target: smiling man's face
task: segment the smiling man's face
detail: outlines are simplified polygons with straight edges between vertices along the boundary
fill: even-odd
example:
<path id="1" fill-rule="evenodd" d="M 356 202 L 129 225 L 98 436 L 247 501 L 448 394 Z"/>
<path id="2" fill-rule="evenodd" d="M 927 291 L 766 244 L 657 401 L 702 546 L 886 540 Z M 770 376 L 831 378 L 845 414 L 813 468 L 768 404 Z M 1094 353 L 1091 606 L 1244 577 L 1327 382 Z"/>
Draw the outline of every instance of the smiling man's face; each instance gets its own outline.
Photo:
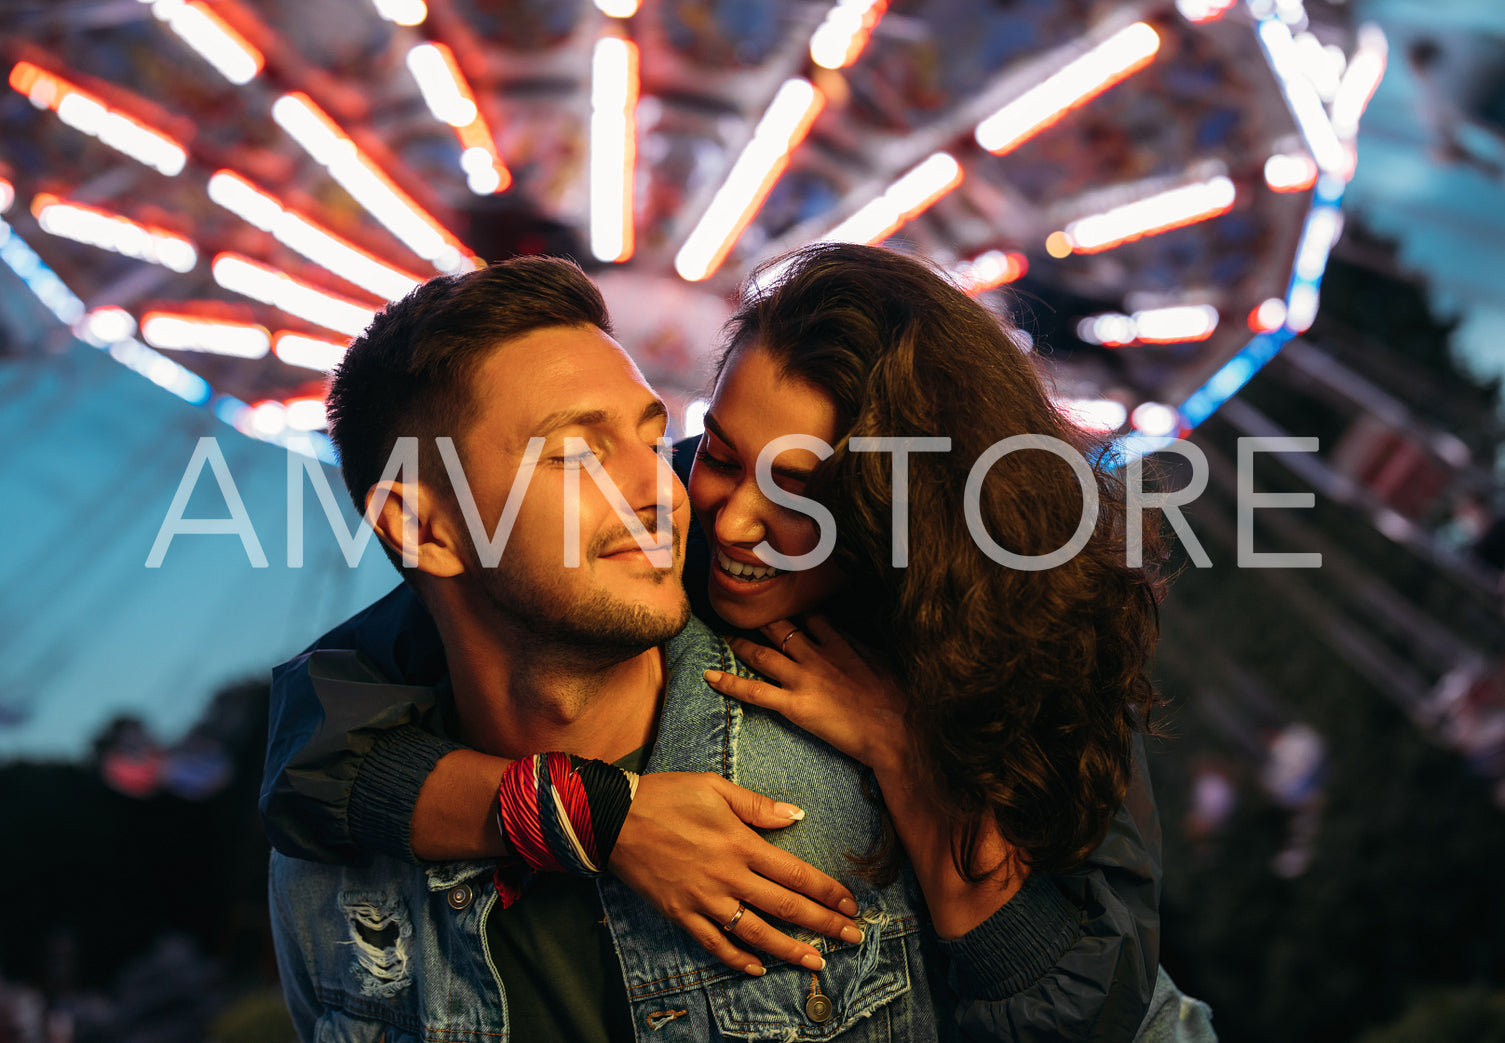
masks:
<path id="1" fill-rule="evenodd" d="M 488 533 L 496 529 L 531 438 L 543 437 L 544 447 L 497 568 L 482 568 L 474 545 L 466 539 L 467 568 L 484 594 L 505 619 L 543 639 L 619 650 L 626 655 L 645 650 L 675 635 L 689 620 L 689 607 L 681 583 L 684 537 L 690 511 L 684 488 L 655 452 L 666 425 L 665 407 L 625 352 L 611 337 L 591 325 L 541 328 L 500 346 L 474 373 L 473 393 L 478 417 L 459 442 L 466 476 Z M 672 552 L 672 565 L 654 565 L 579 460 L 582 441 L 643 524 Z M 572 467 L 579 469 L 579 566 L 566 567 L 564 533 Z M 672 506 L 672 532 L 656 532 L 657 503 L 662 499 Z"/>

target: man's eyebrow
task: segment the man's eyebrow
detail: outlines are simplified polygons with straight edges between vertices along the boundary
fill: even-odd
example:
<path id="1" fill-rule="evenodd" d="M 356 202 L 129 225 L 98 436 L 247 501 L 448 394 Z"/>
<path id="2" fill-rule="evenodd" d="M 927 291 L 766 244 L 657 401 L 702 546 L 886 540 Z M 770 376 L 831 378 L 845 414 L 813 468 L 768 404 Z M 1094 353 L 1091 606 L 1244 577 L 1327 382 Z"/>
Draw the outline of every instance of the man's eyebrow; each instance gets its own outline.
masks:
<path id="1" fill-rule="evenodd" d="M 575 426 L 591 426 L 603 424 L 609 420 L 609 413 L 605 410 L 599 409 L 583 410 L 568 409 L 557 411 L 546 417 L 535 430 L 535 436 L 546 436 L 562 427 Z"/>
<path id="2" fill-rule="evenodd" d="M 610 422 L 612 415 L 609 411 L 601 409 L 575 410 L 568 409 L 557 411 L 546 417 L 534 432 L 535 436 L 547 436 L 560 428 L 573 426 L 586 427 L 600 425 Z M 643 409 L 638 421 L 639 425 L 654 420 L 667 417 L 667 408 L 663 402 L 655 398 Z"/>
<path id="3" fill-rule="evenodd" d="M 655 398 L 644 409 L 639 418 L 639 425 L 659 419 L 667 420 L 668 412 L 666 405 L 662 400 Z"/>
<path id="4" fill-rule="evenodd" d="M 775 476 L 802 483 L 807 482 L 813 472 L 813 468 L 798 468 L 776 464 L 771 469 L 771 473 Z M 704 426 L 720 441 L 733 451 L 737 451 L 736 445 L 726 434 L 712 415 L 708 412 L 703 419 Z"/>

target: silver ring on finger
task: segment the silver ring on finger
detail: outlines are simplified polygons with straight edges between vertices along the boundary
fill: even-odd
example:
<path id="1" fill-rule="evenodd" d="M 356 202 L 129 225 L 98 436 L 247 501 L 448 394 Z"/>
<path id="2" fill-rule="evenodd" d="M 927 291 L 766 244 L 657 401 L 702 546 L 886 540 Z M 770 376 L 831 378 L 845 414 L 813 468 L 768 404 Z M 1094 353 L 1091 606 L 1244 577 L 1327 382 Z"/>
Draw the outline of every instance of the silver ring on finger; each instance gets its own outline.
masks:
<path id="1" fill-rule="evenodd" d="M 743 916 L 746 911 L 745 904 L 739 901 L 736 911 L 729 921 L 721 926 L 724 932 L 731 933 Z"/>
<path id="2" fill-rule="evenodd" d="M 789 641 L 797 634 L 802 633 L 798 627 L 793 627 L 785 636 L 780 643 L 779 648 L 780 653 L 787 655 L 786 648 Z"/>

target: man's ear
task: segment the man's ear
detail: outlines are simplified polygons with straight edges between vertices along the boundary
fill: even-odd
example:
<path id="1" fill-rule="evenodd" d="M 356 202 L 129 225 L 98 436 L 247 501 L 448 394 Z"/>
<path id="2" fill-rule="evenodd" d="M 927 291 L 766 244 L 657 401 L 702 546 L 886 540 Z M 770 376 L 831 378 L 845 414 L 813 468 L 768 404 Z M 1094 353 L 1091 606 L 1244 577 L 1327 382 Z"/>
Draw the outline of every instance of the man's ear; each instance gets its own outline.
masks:
<path id="1" fill-rule="evenodd" d="M 403 565 L 439 577 L 452 577 L 465 571 L 465 563 L 443 510 L 441 497 L 430 487 L 415 483 L 388 480 L 377 483 L 368 490 L 366 501 L 366 518 L 380 539 L 401 556 Z"/>

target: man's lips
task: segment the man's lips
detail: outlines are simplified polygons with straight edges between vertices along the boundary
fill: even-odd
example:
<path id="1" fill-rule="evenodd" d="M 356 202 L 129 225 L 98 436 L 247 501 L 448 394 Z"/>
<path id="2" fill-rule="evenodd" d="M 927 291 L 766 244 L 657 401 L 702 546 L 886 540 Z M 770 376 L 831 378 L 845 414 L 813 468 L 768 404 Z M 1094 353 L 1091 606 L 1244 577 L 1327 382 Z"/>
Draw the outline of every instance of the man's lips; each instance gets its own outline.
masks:
<path id="1" fill-rule="evenodd" d="M 623 558 L 636 556 L 651 560 L 648 553 L 650 550 L 658 554 L 673 556 L 674 542 L 670 539 L 652 544 L 646 549 L 635 540 L 615 545 L 594 555 L 597 559 Z"/>

